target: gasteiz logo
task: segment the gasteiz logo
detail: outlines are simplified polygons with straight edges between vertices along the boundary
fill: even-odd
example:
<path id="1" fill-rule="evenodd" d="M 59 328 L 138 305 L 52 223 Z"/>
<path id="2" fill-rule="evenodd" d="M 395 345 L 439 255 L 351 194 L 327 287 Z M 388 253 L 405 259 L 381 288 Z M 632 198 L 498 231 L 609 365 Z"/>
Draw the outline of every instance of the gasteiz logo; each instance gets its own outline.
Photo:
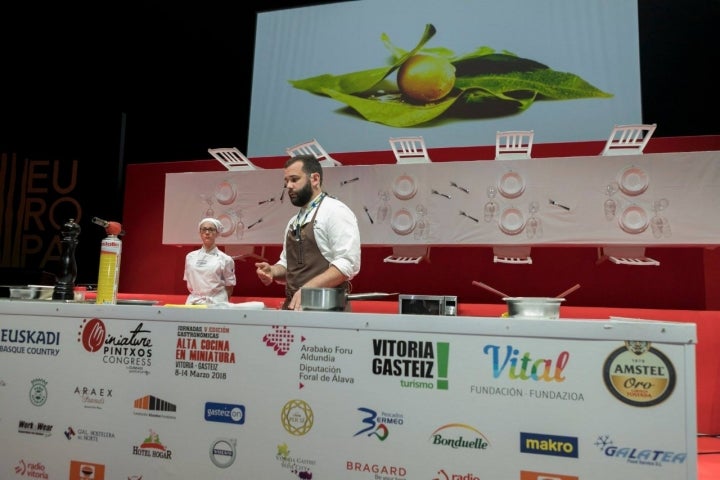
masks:
<path id="1" fill-rule="evenodd" d="M 603 369 L 603 379 L 606 386 L 613 396 L 622 402 L 632 406 L 645 407 L 657 405 L 665 401 L 673 393 L 676 382 L 676 373 L 673 365 L 669 358 L 646 341 L 626 341 L 624 346 L 613 351 L 606 360 Z"/>
<path id="2" fill-rule="evenodd" d="M 245 407 L 242 405 L 228 404 L 224 403 L 206 402 L 204 412 L 204 417 L 206 421 L 236 424 L 244 424 L 245 420 Z"/>
<path id="3" fill-rule="evenodd" d="M 574 437 L 535 433 L 520 432 L 520 452 L 525 453 L 574 458 L 579 458 L 578 445 L 578 439 Z"/>

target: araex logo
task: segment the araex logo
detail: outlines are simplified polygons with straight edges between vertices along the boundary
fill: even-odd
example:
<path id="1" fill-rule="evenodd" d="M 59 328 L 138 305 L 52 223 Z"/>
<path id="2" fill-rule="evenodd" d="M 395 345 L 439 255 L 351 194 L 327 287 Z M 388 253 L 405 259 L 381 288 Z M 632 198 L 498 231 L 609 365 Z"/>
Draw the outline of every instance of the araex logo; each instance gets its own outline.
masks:
<path id="1" fill-rule="evenodd" d="M 497 345 L 488 344 L 483 349 L 483 353 L 492 357 L 493 378 L 499 378 L 505 371 L 508 378 L 514 380 L 529 380 L 560 383 L 564 381 L 563 371 L 568 363 L 570 355 L 567 351 L 560 352 L 555 360 L 544 358 L 536 358 L 527 351 L 520 356 L 520 350 L 508 344 L 504 349 Z"/>
<path id="2" fill-rule="evenodd" d="M 400 386 L 404 388 L 429 389 L 448 390 L 449 384 L 448 379 L 449 343 L 443 342 L 437 342 L 385 339 L 373 339 L 373 348 L 372 373 L 376 375 L 400 377 Z"/>
<path id="3" fill-rule="evenodd" d="M 545 434 L 520 432 L 520 452 L 525 453 L 565 457 L 578 458 L 578 439 L 575 437 L 561 436 Z"/>

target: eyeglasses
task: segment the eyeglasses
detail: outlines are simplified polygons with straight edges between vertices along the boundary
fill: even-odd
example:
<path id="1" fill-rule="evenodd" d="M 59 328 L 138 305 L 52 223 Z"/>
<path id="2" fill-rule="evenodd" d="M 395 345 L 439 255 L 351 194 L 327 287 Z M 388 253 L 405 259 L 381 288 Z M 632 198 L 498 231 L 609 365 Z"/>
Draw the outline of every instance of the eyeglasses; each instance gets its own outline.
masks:
<path id="1" fill-rule="evenodd" d="M 216 228 L 208 227 L 203 227 L 199 229 L 201 233 L 212 233 L 217 232 L 217 230 Z"/>

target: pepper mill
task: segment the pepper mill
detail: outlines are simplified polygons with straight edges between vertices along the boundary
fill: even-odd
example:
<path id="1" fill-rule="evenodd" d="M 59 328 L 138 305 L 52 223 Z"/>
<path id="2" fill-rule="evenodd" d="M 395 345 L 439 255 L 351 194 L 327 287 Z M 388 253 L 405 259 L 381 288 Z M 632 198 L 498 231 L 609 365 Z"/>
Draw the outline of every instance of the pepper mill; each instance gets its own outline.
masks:
<path id="1" fill-rule="evenodd" d="M 52 298 L 54 300 L 74 300 L 74 288 L 77 275 L 77 265 L 75 255 L 76 247 L 78 243 L 78 239 L 81 229 L 79 225 L 72 218 L 64 224 L 61 231 L 62 237 L 61 245 L 62 251 L 60 260 L 61 270 L 56 282 Z"/>

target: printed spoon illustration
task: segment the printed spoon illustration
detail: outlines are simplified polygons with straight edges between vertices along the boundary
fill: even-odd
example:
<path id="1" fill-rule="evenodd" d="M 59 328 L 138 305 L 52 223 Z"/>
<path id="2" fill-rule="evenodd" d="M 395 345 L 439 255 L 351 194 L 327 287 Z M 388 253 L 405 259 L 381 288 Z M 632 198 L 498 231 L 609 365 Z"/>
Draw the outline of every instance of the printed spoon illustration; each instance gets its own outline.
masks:
<path id="1" fill-rule="evenodd" d="M 258 205 L 262 205 L 266 203 L 270 203 L 275 201 L 275 199 L 274 197 L 270 197 L 272 198 L 266 200 L 260 201 L 259 200 Z"/>
<path id="2" fill-rule="evenodd" d="M 442 193 L 438 191 L 433 189 L 432 191 L 431 189 L 431 193 L 434 194 L 445 197 L 445 198 L 449 199 L 453 198 L 449 195 L 444 193 Z"/>

